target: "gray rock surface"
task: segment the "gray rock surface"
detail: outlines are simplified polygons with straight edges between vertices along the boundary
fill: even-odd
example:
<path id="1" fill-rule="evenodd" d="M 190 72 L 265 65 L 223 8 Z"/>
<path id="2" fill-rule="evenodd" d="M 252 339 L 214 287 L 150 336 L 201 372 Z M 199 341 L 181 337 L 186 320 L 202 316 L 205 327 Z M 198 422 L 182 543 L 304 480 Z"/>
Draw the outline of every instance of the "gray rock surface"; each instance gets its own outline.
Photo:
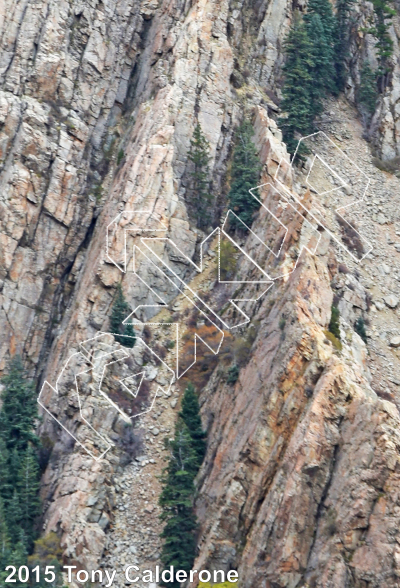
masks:
<path id="1" fill-rule="evenodd" d="M 194 126 L 199 121 L 210 144 L 211 188 L 223 209 L 234 128 L 243 113 L 254 122 L 255 140 L 263 165 L 263 180 L 271 181 L 286 150 L 272 115 L 277 116 L 282 42 L 292 19 L 292 5 L 282 2 L 236 3 L 209 1 L 171 3 L 135 0 L 10 2 L 2 12 L 0 83 L 0 370 L 10 355 L 22 353 L 33 376 L 53 382 L 78 343 L 106 329 L 115 287 L 121 281 L 132 305 L 145 302 L 148 293 L 130 272 L 123 275 L 105 256 L 105 228 L 120 212 L 150 208 L 166 223 L 169 233 L 192 258 L 202 237 L 189 214 L 187 195 L 187 155 Z M 197 510 L 201 531 L 197 567 L 237 566 L 245 588 L 260 586 L 382 586 L 397 588 L 400 575 L 398 492 L 399 415 L 397 410 L 399 361 L 397 347 L 400 329 L 397 311 L 400 270 L 399 179 L 373 166 L 363 129 L 351 106 L 341 98 L 330 101 L 320 125 L 372 178 L 369 198 L 353 213 L 362 233 L 374 243 L 374 251 L 358 266 L 326 240 L 317 257 L 303 260 L 293 277 L 270 292 L 254 311 L 258 333 L 235 387 L 225 384 L 223 363 L 214 369 L 201 396 L 203 416 L 210 444 L 199 483 Z M 44 533 L 55 529 L 60 535 L 64 558 L 88 569 L 139 562 L 143 565 L 159 563 L 161 525 L 158 516 L 159 477 L 167 458 L 162 441 L 172 435 L 178 402 L 178 389 L 172 400 L 162 399 L 155 422 L 149 415 L 140 420 L 136 430 L 144 447 L 133 449 L 130 462 L 120 447 L 96 464 L 46 417 L 39 431 L 53 449 L 42 483 Z M 378 152 L 386 159 L 399 155 L 399 65 L 395 59 L 393 74 L 375 116 L 372 129 Z M 375 65 L 372 43 L 361 32 L 373 8 L 367 2 L 356 5 L 357 25 L 352 50 L 352 72 L 345 94 L 353 101 L 364 55 Z M 342 352 L 336 352 L 326 332 L 335 295 L 341 312 Z M 105 434 L 120 442 L 124 424 L 99 404 Z M 365 346 L 353 327 L 362 316 L 370 321 L 368 366 Z M 76 407 L 67 394 L 58 408 L 75 419 Z M 265 236 L 267 222 L 261 213 L 254 226 Z M 302 226 L 290 226 L 293 243 L 302 237 Z M 398 15 L 391 31 L 397 57 Z M 348 264 L 348 273 L 338 271 L 338 264 Z M 212 279 L 201 285 L 211 292 Z M 242 261 L 243 276 L 251 269 Z M 286 332 L 279 327 L 284 313 Z"/>

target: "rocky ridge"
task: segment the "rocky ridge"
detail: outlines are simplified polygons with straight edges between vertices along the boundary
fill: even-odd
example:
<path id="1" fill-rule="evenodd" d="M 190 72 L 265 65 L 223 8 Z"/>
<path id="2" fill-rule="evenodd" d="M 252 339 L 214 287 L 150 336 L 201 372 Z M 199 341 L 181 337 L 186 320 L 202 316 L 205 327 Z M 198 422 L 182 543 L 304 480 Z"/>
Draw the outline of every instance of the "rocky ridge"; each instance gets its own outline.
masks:
<path id="1" fill-rule="evenodd" d="M 399 357 L 392 339 L 399 334 L 397 250 L 393 247 L 398 218 L 397 179 L 373 167 L 368 149 L 361 137 L 362 129 L 350 108 L 343 103 L 333 106 L 330 115 L 335 122 L 326 124 L 325 129 L 373 179 L 366 207 L 354 213 L 361 234 L 372 241 L 375 250 L 357 265 L 340 249 L 332 256 L 333 243 L 320 246 L 316 258 L 306 258 L 284 285 L 270 290 L 252 318 L 260 325 L 248 363 L 241 371 L 238 383 L 233 387 L 216 374 L 202 393 L 203 415 L 208 431 L 209 447 L 200 477 L 197 510 L 201 524 L 200 554 L 195 567 L 238 567 L 241 586 L 398 586 L 398 546 L 396 535 L 399 433 L 398 386 Z M 325 336 L 333 300 L 341 311 L 342 350 L 338 355 Z M 362 315 L 367 321 L 368 349 L 354 329 L 355 322 Z M 259 217 L 252 229 L 266 228 Z M 301 173 L 294 181 L 300 184 L 305 181 Z M 342 116 L 339 124 L 336 117 L 339 110 Z M 390 278 L 384 270 L 390 266 Z"/>
<path id="2" fill-rule="evenodd" d="M 278 111 L 272 94 L 282 58 L 278 41 L 290 25 L 291 7 L 263 2 L 257 7 L 202 1 L 191 6 L 184 2 L 146 2 L 14 3 L 4 15 L 2 29 L 1 112 L 1 192 L 2 368 L 8 353 L 22 352 L 32 369 L 52 382 L 76 344 L 105 328 L 115 286 L 122 276 L 104 257 L 105 226 L 120 212 L 140 206 L 156 211 L 167 224 L 173 239 L 183 238 L 185 251 L 192 256 L 201 237 L 188 216 L 185 201 L 186 156 L 194 123 L 199 120 L 211 146 L 214 190 L 219 193 L 223 187 L 233 129 L 244 104 L 251 116 L 259 106 L 254 129 L 267 176 L 272 177 L 283 149 L 278 131 L 266 114 Z M 374 242 L 374 253 L 354 276 L 352 265 L 337 252 L 339 263 L 347 263 L 350 271 L 335 276 L 335 263 L 328 251 L 306 262 L 278 292 L 270 292 L 253 316 L 261 325 L 249 360 L 234 391 L 223 382 L 218 367 L 202 395 L 203 413 L 211 444 L 199 481 L 200 495 L 197 507 L 202 532 L 198 564 L 238 566 L 245 586 L 357 585 L 396 586 L 398 553 L 391 521 L 396 520 L 398 355 L 397 262 L 397 179 L 374 168 L 353 111 L 344 103 L 333 103 L 324 128 L 365 166 L 374 179 L 374 196 L 358 223 Z M 159 488 L 154 476 L 163 468 L 162 434 L 172 430 L 174 409 L 166 404 L 155 425 L 160 435 L 144 432 L 145 465 L 121 466 L 118 453 L 95 465 L 46 419 L 41 433 L 54 447 L 43 481 L 44 530 L 58 530 L 66 558 L 88 568 L 112 564 L 115 547 L 127 562 L 133 556 L 155 564 L 159 548 L 156 498 Z M 380 113 L 381 150 L 386 158 L 397 154 L 396 113 L 397 66 Z M 333 297 L 331 277 L 343 318 L 344 355 L 338 358 L 324 336 Z M 372 317 L 368 331 L 372 380 L 365 366 L 365 348 L 353 330 L 354 321 L 371 304 L 366 292 L 372 292 Z M 130 300 L 144 297 L 131 275 L 123 275 L 123 286 Z M 366 46 L 357 40 L 357 64 Z M 342 499 L 345 495 L 359 499 L 355 506 Z M 137 427 L 147 431 L 151 416 Z M 155 438 L 160 455 L 151 457 Z M 117 421 L 110 424 L 111 433 L 119 432 Z M 263 234 L 262 217 L 256 226 Z M 154 533 L 143 541 L 147 528 Z M 285 329 L 278 325 L 284 313 Z"/>

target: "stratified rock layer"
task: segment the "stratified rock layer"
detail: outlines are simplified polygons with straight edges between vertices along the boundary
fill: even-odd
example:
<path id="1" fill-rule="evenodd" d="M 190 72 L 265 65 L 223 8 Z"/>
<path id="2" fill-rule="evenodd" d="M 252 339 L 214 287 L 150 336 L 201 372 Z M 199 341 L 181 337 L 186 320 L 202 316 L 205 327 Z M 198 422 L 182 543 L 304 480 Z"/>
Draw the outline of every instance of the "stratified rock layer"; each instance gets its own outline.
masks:
<path id="1" fill-rule="evenodd" d="M 2 7 L 0 75 L 0 333 L 0 370 L 10 355 L 22 353 L 31 372 L 53 384 L 64 364 L 79 343 L 106 329 L 115 287 L 121 281 L 131 306 L 143 302 L 146 294 L 130 272 L 123 274 L 105 255 L 106 227 L 121 211 L 151 210 L 190 258 L 203 237 L 188 212 L 187 156 L 193 129 L 199 121 L 210 145 L 213 192 L 222 211 L 234 128 L 243 114 L 252 118 L 265 181 L 272 181 L 281 157 L 288 157 L 278 127 L 268 116 L 278 112 L 276 83 L 282 62 L 281 41 L 290 24 L 292 6 L 284 2 L 249 3 L 121 0 L 106 2 L 10 2 Z M 399 250 L 398 181 L 372 168 L 360 125 L 343 102 L 332 102 L 324 119 L 325 129 L 350 152 L 356 162 L 368 166 L 374 180 L 369 226 L 376 251 L 357 274 L 337 252 L 339 267 L 325 234 L 317 257 L 305 254 L 289 279 L 275 286 L 256 304 L 247 303 L 256 334 L 236 385 L 227 385 L 222 361 L 201 394 L 203 418 L 208 432 L 208 451 L 200 476 L 196 507 L 200 526 L 198 567 L 239 568 L 242 588 L 367 586 L 396 588 L 400 583 L 397 490 L 399 436 L 397 355 Z M 46 417 L 40 431 L 51 456 L 43 479 L 44 531 L 58 531 L 66 559 L 88 569 L 115 564 L 115 550 L 120 560 L 130 564 L 130 542 L 149 538 L 137 547 L 145 562 L 159 563 L 157 503 L 158 480 L 165 459 L 162 438 L 171 435 L 178 395 L 176 388 L 172 402 L 164 399 L 153 416 L 141 420 L 143 446 L 135 464 L 125 467 L 118 450 L 96 464 Z M 398 154 L 398 65 L 375 120 L 377 143 L 386 159 Z M 342 316 L 342 353 L 338 354 L 326 335 L 334 295 Z M 351 101 L 365 48 L 373 58 L 372 45 L 357 34 L 353 40 L 355 60 L 346 92 Z M 372 324 L 368 331 L 370 354 L 353 328 L 356 319 L 366 315 L 373 299 Z M 293 266 L 293 252 L 306 233 L 299 220 L 290 225 L 290 248 L 285 252 L 287 268 Z M 104 412 L 103 426 L 110 438 L 123 437 L 123 421 Z M 267 237 L 268 220 L 262 210 L 252 227 L 259 236 Z M 364 25 L 371 6 L 356 5 L 360 26 Z M 67 393 L 61 406 L 75 414 L 76 409 Z M 123 488 L 134 508 L 125 517 Z M 196 284 L 211 293 L 214 284 L 210 278 Z M 250 236 L 245 246 L 257 257 L 255 243 Z M 252 270 L 244 259 L 240 261 L 241 276 Z M 251 299 L 255 288 L 247 285 L 243 290 Z M 371 363 L 372 378 L 365 364 Z"/>

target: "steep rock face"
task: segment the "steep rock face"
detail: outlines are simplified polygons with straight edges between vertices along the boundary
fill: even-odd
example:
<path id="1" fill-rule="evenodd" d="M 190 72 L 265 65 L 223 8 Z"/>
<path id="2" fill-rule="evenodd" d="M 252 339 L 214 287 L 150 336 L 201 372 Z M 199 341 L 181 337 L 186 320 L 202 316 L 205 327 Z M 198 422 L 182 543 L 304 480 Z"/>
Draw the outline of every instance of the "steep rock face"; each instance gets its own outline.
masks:
<path id="1" fill-rule="evenodd" d="M 281 85 L 281 69 L 283 62 L 283 41 L 289 29 L 294 9 L 305 13 L 307 3 L 300 1 L 294 4 L 284 1 L 276 2 L 262 1 L 254 3 L 240 1 L 233 4 L 228 26 L 229 39 L 235 55 L 232 85 L 244 94 L 253 94 L 248 99 L 253 103 L 258 103 L 262 100 L 269 108 L 272 113 L 277 112 Z M 399 14 L 395 14 L 389 29 L 389 34 L 393 44 L 393 54 L 390 60 L 388 81 L 383 93 L 379 95 L 375 114 L 372 121 L 365 121 L 365 132 L 377 155 L 388 161 L 400 154 L 399 129 L 399 99 L 400 77 L 399 54 L 400 24 Z M 353 3 L 351 18 L 349 23 L 350 35 L 350 44 L 346 60 L 349 72 L 345 88 L 345 95 L 352 104 L 357 105 L 357 92 L 360 84 L 362 67 L 367 61 L 375 71 L 378 67 L 376 39 L 372 34 L 366 33 L 374 19 L 374 11 L 371 3 L 361 1 Z"/>
<path id="2" fill-rule="evenodd" d="M 118 52 L 109 53 L 114 44 L 106 25 L 94 8 L 92 35 L 81 44 L 81 63 L 74 86 L 80 101 L 72 96 L 72 104 L 60 125 L 64 158 L 68 160 L 72 142 L 77 140 L 84 175 L 71 168 L 71 186 L 59 181 L 59 191 L 52 187 L 51 207 L 47 189 L 38 190 L 37 222 L 24 214 L 23 219 L 33 236 L 31 241 L 22 238 L 24 224 L 19 233 L 15 230 L 16 214 L 22 203 L 29 208 L 29 198 L 15 201 L 10 197 L 4 205 L 9 220 L 6 276 L 3 292 L 5 301 L 4 332 L 10 334 L 5 339 L 3 352 L 26 349 L 27 355 L 36 362 L 46 352 L 52 325 L 45 322 L 46 302 L 51 316 L 60 309 L 61 320 L 46 368 L 46 377 L 53 385 L 63 365 L 80 341 L 95 335 L 101 327 L 107 328 L 109 311 L 114 287 L 122 277 L 121 272 L 105 258 L 106 227 L 119 212 L 137 209 L 151 211 L 167 224 L 171 235 L 190 256 L 197 238 L 196 231 L 190 228 L 182 194 L 184 189 L 181 185 L 191 133 L 197 116 L 209 141 L 216 174 L 216 188 L 221 180 L 220 167 L 224 165 L 237 111 L 230 94 L 229 80 L 232 69 L 232 53 L 226 38 L 227 5 L 201 2 L 189 10 L 184 4 L 162 5 L 155 14 L 155 7 L 146 3 L 136 6 L 108 6 L 119 26 L 132 27 L 117 30 Z M 83 454 L 70 454 L 71 447 L 65 435 L 59 436 L 51 419 L 46 419 L 42 429 L 42 435 L 57 441 L 54 454 L 43 480 L 46 530 L 60 529 L 66 556 L 89 568 L 96 567 L 104 545 L 104 520 L 112 508 L 112 491 L 106 487 L 113 470 L 112 456 L 93 468 L 92 460 Z M 118 126 L 120 104 L 126 96 L 128 78 L 132 75 L 135 92 L 132 108 L 124 143 L 124 158 L 116 174 L 96 178 L 98 188 L 101 179 L 106 202 L 89 242 L 82 243 L 96 209 L 95 199 L 82 188 L 79 196 L 71 197 L 80 178 L 86 175 L 91 161 L 88 154 L 97 147 L 100 154 L 92 166 L 101 165 L 100 146 L 106 124 Z M 34 301 L 26 293 L 24 312 L 33 318 L 30 323 L 22 313 L 16 312 L 19 327 L 13 324 L 9 306 L 22 304 L 20 294 L 8 292 L 27 288 L 27 282 L 36 284 L 37 296 Z M 135 47 L 130 38 L 138 39 L 143 29 L 146 33 L 146 43 L 136 70 L 128 57 Z M 142 293 L 130 274 L 126 274 L 123 287 L 132 300 Z M 60 65 L 60 83 L 53 85 L 53 93 L 68 84 L 68 79 Z M 76 138 L 77 128 L 83 130 L 83 120 L 93 125 L 92 132 Z M 22 159 L 24 154 L 10 150 L 9 160 Z M 42 291 L 40 279 L 43 274 L 51 286 Z M 40 146 L 39 138 L 32 132 L 27 141 Z M 34 98 L 35 109 L 43 109 L 46 102 Z M 124 89 L 117 103 L 115 93 L 121 82 Z M 68 287 L 76 288 L 72 300 L 68 305 Z M 53 227 L 42 235 L 35 225 Z M 5 91 L 7 103 L 20 100 Z M 121 65 L 126 66 L 120 82 L 116 82 Z M 69 30 L 63 14 L 60 18 L 64 32 Z M 40 152 L 36 157 L 43 166 L 47 160 Z M 83 217 L 82 206 L 88 207 L 90 218 Z M 66 62 L 72 58 L 67 50 L 61 53 Z M 105 84 L 109 83 L 111 97 L 106 99 Z M 35 351 L 31 353 L 28 342 L 35 340 Z M 108 109 L 104 114 L 101 105 L 107 99 Z M 43 331 L 33 336 L 36 323 Z M 12 166 L 6 165 L 5 172 L 10 177 Z M 76 231 L 83 228 L 86 232 L 79 238 Z M 42 134 L 48 120 L 44 117 L 41 128 Z M 99 4 L 98 9 L 102 15 L 105 6 Z M 51 105 L 41 115 L 49 115 Z M 37 266 L 40 276 L 32 275 Z M 81 480 L 76 488 L 72 479 Z M 74 233 L 68 233 L 69 221 Z M 72 283 L 64 287 L 62 279 Z M 98 496 L 102 485 L 104 496 Z M 52 19 L 45 18 L 46 27 Z M 99 514 L 93 515 L 93 505 Z"/>
<path id="3" fill-rule="evenodd" d="M 39 9 L 18 5 L 5 16 L 3 40 L 4 78 L 1 108 L 3 128 L 2 251 L 3 291 L 2 329 L 5 334 L 1 355 L 24 350 L 35 366 L 59 332 L 53 328 L 62 318 L 79 273 L 86 273 L 84 259 L 95 220 L 103 204 L 107 204 L 95 235 L 90 274 L 105 240 L 104 226 L 121 210 L 146 205 L 150 210 L 161 194 L 164 200 L 158 204 L 162 215 L 187 220 L 180 181 L 185 168 L 190 137 L 196 115 L 210 141 L 218 188 L 231 134 L 235 107 L 231 99 L 229 81 L 232 68 L 232 53 L 225 35 L 228 7 L 199 2 L 184 19 L 187 8 L 184 2 L 159 6 L 146 2 L 135 4 L 96 4 L 92 7 L 48 4 Z M 126 154 L 115 180 L 108 173 L 116 140 L 125 129 Z M 123 106 L 130 107 L 130 118 L 120 119 Z"/>
<path id="4" fill-rule="evenodd" d="M 81 341 L 106 328 L 115 286 L 120 280 L 132 306 L 147 295 L 129 272 L 123 275 L 105 256 L 106 227 L 121 212 L 136 210 L 152 211 L 167 227 L 169 236 L 180 243 L 187 256 L 192 256 L 202 236 L 189 217 L 185 201 L 187 154 L 194 125 L 199 121 L 210 143 L 213 188 L 218 195 L 223 190 L 232 134 L 243 109 L 255 118 L 256 140 L 264 167 L 264 180 L 271 180 L 285 151 L 279 131 L 266 112 L 277 112 L 275 79 L 282 60 L 281 41 L 290 23 L 292 6 L 283 2 L 235 3 L 202 0 L 198 2 L 14 3 L 3 14 L 0 111 L 1 121 L 1 303 L 1 369 L 9 354 L 22 351 L 33 371 L 54 383 L 63 365 Z M 209 433 L 209 449 L 200 479 L 200 496 L 197 507 L 202 530 L 198 565 L 238 566 L 244 586 L 300 586 L 302 582 L 322 586 L 351 585 L 382 585 L 395 586 L 398 556 L 394 531 L 387 521 L 397 520 L 395 484 L 398 416 L 393 404 L 381 399 L 371 390 L 365 366 L 365 349 L 356 334 L 339 359 L 325 337 L 333 293 L 329 285 L 336 266 L 326 242 L 317 258 L 306 257 L 288 282 L 271 291 L 251 313 L 259 327 L 250 360 L 234 389 L 219 380 L 216 372 L 202 396 L 204 417 Z M 54 426 L 54 420 L 45 419 L 40 432 L 55 446 L 43 480 L 44 530 L 60 532 L 65 557 L 90 570 L 101 561 L 115 506 L 114 479 L 122 472 L 118 454 L 110 454 L 97 465 Z M 108 414 L 104 421 L 105 434 L 119 434 L 122 424 Z M 383 149 L 397 149 L 396 134 L 382 132 Z M 256 233 L 266 235 L 266 220 L 261 214 L 255 224 Z M 294 243 L 302 236 L 302 226 L 292 225 Z M 397 100 L 394 89 L 386 109 L 392 113 Z M 370 554 L 382 553 L 378 562 Z"/>
<path id="5" fill-rule="evenodd" d="M 388 81 L 385 90 L 378 96 L 377 108 L 372 121 L 365 124 L 365 134 L 371 140 L 376 153 L 386 161 L 399 155 L 399 118 L 398 120 L 400 79 L 399 56 L 400 22 L 399 15 L 395 14 L 389 29 L 389 34 L 393 44 L 393 54 L 390 60 Z M 378 67 L 376 40 L 371 34 L 366 33 L 374 19 L 373 7 L 367 2 L 355 3 L 352 16 L 351 31 L 348 62 L 349 72 L 345 90 L 346 97 L 353 103 L 357 104 L 357 91 L 360 84 L 362 66 L 368 62 L 375 71 Z"/>
<path id="6" fill-rule="evenodd" d="M 208 428 L 209 447 L 201 478 L 197 510 L 201 523 L 200 555 L 195 568 L 238 566 L 242 586 L 318 586 L 378 585 L 397 586 L 397 543 L 393 531 L 398 514 L 396 486 L 398 482 L 399 416 L 396 406 L 379 398 L 369 385 L 365 348 L 358 335 L 352 334 L 352 344 L 346 343 L 343 360 L 336 357 L 324 334 L 332 300 L 328 272 L 322 259 L 305 261 L 281 291 L 270 293 L 253 318 L 261 323 L 249 362 L 234 387 L 218 382 L 203 393 L 203 415 Z M 385 516 L 394 517 L 393 526 Z M 282 329 L 282 316 L 286 322 Z"/>
<path id="7" fill-rule="evenodd" d="M 305 256 L 286 282 L 274 286 L 252 312 L 257 334 L 248 360 L 235 385 L 226 383 L 223 374 L 217 372 L 202 393 L 202 413 L 208 432 L 208 452 L 199 477 L 199 495 L 196 505 L 200 523 L 199 555 L 195 568 L 238 568 L 241 586 L 279 587 L 312 586 L 398 586 L 398 497 L 395 489 L 398 483 L 399 419 L 397 392 L 386 394 L 375 378 L 374 390 L 368 364 L 374 362 L 377 350 L 371 345 L 368 358 L 365 345 L 352 328 L 360 310 L 367 311 L 366 292 L 358 276 L 336 273 L 339 267 L 326 234 L 315 257 Z M 342 320 L 342 351 L 338 356 L 325 334 L 334 294 L 344 281 L 350 286 L 338 297 Z M 262 211 L 251 229 L 265 240 L 272 226 Z M 260 157 L 265 157 L 265 145 L 271 145 L 269 131 L 257 118 Z M 263 181 L 271 181 L 277 157 L 268 151 Z M 391 364 L 392 357 L 387 348 L 380 353 Z M 381 242 L 374 240 L 377 255 L 383 253 Z M 368 261 L 365 268 L 369 289 L 371 285 Z M 243 298 L 253 298 L 251 285 Z M 386 369 L 382 366 L 381 377 L 387 377 Z M 303 179 L 294 177 L 294 185 Z M 398 316 L 393 319 L 398 329 Z"/>
<path id="8" fill-rule="evenodd" d="M 107 171 L 108 164 L 100 148 L 106 138 L 105 130 L 120 114 L 127 91 L 130 77 L 140 51 L 140 43 L 146 19 L 152 14 L 148 3 L 93 3 L 88 5 L 53 2 L 42 3 L 16 2 L 8 5 L 2 23 L 1 110 L 1 175 L 2 239 L 1 260 L 3 288 L 2 293 L 1 329 L 3 333 L 1 353 L 3 369 L 6 352 L 24 352 L 35 366 L 42 361 L 55 334 L 54 323 L 59 322 L 83 261 L 86 236 L 90 237 L 93 222 L 99 211 L 94 193 Z M 43 363 L 38 369 L 43 372 Z"/>
<path id="9" fill-rule="evenodd" d="M 260 3 L 255 7 L 242 3 L 234 6 L 199 3 L 189 11 L 184 2 L 159 6 L 155 3 L 72 5 L 48 2 L 43 4 L 12 4 L 4 13 L 2 33 L 1 107 L 2 135 L 2 294 L 2 368 L 9 351 L 25 352 L 40 374 L 51 343 L 59 334 L 57 325 L 64 315 L 85 257 L 95 221 L 104 204 L 116 203 L 102 215 L 103 226 L 121 201 L 127 201 L 127 192 L 135 193 L 140 201 L 147 190 L 158 190 L 156 177 L 162 182 L 165 195 L 172 190 L 180 203 L 186 187 L 181 183 L 194 115 L 198 118 L 211 144 L 216 192 L 220 189 L 233 122 L 237 114 L 231 83 L 240 76 L 240 97 L 248 90 L 254 93 L 245 97 L 250 105 L 262 102 L 277 110 L 266 92 L 276 89 L 276 79 L 282 59 L 281 44 L 290 23 L 291 11 L 284 3 Z M 385 101 L 380 137 L 385 158 L 397 154 L 396 121 L 389 118 L 396 110 L 396 67 L 391 88 Z M 130 181 L 126 158 L 116 180 L 111 179 L 120 135 L 124 135 L 122 154 L 133 152 L 144 176 L 154 177 L 153 183 L 143 184 L 143 180 Z M 357 81 L 365 46 L 355 42 L 356 68 L 352 70 Z M 373 62 L 372 43 L 367 42 L 368 56 Z M 359 27 L 367 17 L 361 9 Z M 155 146 L 144 148 L 150 136 Z M 147 156 L 157 150 L 158 158 Z M 122 112 L 130 112 L 131 117 L 122 117 Z M 349 98 L 354 99 L 354 91 L 349 90 Z M 136 178 L 136 167 L 129 172 Z M 142 164 L 149 158 L 146 170 Z M 168 216 L 175 212 L 169 207 Z M 185 219 L 185 212 L 177 211 Z"/>

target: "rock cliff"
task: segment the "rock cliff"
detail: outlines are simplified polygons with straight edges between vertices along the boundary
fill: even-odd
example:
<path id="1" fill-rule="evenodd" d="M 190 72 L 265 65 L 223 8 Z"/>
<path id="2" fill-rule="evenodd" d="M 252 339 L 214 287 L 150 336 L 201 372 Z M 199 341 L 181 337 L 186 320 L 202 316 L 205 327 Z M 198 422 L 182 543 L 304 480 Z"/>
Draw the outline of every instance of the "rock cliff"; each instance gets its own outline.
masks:
<path id="1" fill-rule="evenodd" d="M 277 114 L 282 58 L 282 42 L 291 22 L 293 3 L 267 2 L 112 0 L 101 2 L 10 1 L 1 7 L 0 170 L 0 287 L 0 369 L 11 354 L 21 353 L 39 388 L 46 377 L 53 386 L 67 359 L 82 343 L 107 328 L 115 287 L 120 281 L 132 307 L 146 302 L 148 294 L 130 272 L 122 273 L 106 256 L 106 228 L 118 214 L 133 210 L 152 211 L 188 257 L 196 256 L 203 234 L 197 227 L 187 194 L 187 155 L 194 126 L 199 121 L 210 145 L 215 224 L 224 209 L 233 131 L 243 114 L 252 119 L 265 182 L 274 177 L 280 158 L 287 155 L 273 117 Z M 355 30 L 346 97 L 328 102 L 320 127 L 373 177 L 368 201 L 356 216 L 357 223 L 374 244 L 374 251 L 360 265 L 353 262 L 324 235 L 316 256 L 305 255 L 290 278 L 276 285 L 256 304 L 247 306 L 254 326 L 247 360 L 234 387 L 226 382 L 223 362 L 211 365 L 208 383 L 201 392 L 202 412 L 208 435 L 208 452 L 198 480 L 199 555 L 195 566 L 238 567 L 242 587 L 349 586 L 399 586 L 400 541 L 398 537 L 399 361 L 396 340 L 400 334 L 398 299 L 400 225 L 397 178 L 375 168 L 352 102 L 362 59 L 367 53 L 373 61 L 372 44 Z M 139 419 L 133 439 L 124 440 L 124 422 L 97 402 L 91 405 L 109 440 L 121 445 L 97 463 L 46 415 L 39 429 L 51 454 L 42 485 L 44 531 L 58 531 L 66 559 L 88 569 L 124 563 L 156 564 L 159 558 L 158 477 L 166 457 L 162 439 L 172 432 L 181 388 L 176 384 L 155 410 Z M 398 122 L 398 19 L 394 18 L 395 59 L 392 79 L 374 119 L 374 141 L 383 159 L 399 155 Z M 341 310 L 343 350 L 337 353 L 325 333 L 334 298 Z M 369 317 L 368 350 L 353 328 L 359 316 Z M 68 390 L 56 410 L 69 417 L 77 412 Z M 252 228 L 258 236 L 267 237 L 268 221 L 261 211 Z M 359 29 L 371 10 L 368 2 L 355 5 Z M 292 223 L 292 247 L 302 238 L 302 223 Z M 184 300 L 168 295 L 177 312 L 185 311 Z M 213 294 L 214 281 L 208 279 L 198 285 Z M 250 270 L 243 258 L 237 270 L 244 277 Z M 291 178 L 295 185 L 305 181 L 301 175 Z M 129 452 L 137 458 L 127 464 L 124 457 Z M 246 286 L 245 291 L 251 298 L 255 286 Z M 156 318 L 168 322 L 167 310 Z"/>
<path id="2" fill-rule="evenodd" d="M 390 333 L 385 345 L 376 345 L 373 332 L 379 329 L 381 341 L 387 335 L 388 315 L 393 316 L 389 302 L 378 304 L 378 290 L 382 296 L 382 280 L 372 280 L 373 260 L 365 261 L 354 276 L 344 264 L 338 251 L 335 256 L 322 244 L 315 258 L 307 257 L 286 283 L 270 291 L 254 314 L 254 323 L 259 325 L 249 362 L 241 371 L 238 382 L 233 387 L 217 375 L 202 393 L 203 411 L 210 442 L 199 482 L 198 514 L 202 522 L 200 552 L 196 567 L 238 566 L 242 586 L 398 586 L 396 525 L 397 495 L 399 425 L 397 377 L 398 357 L 389 350 Z M 343 349 L 338 356 L 325 335 L 333 300 L 341 308 Z M 393 249 L 387 249 L 386 235 L 380 238 L 371 218 L 364 213 L 363 231 L 374 240 L 374 257 L 393 255 Z M 354 328 L 355 320 L 370 304 L 372 288 L 374 301 L 368 350 Z M 366 161 L 366 169 L 375 177 L 373 195 L 388 194 L 390 180 L 376 173 Z M 357 131 L 346 107 L 341 105 L 341 133 Z M 352 142 L 346 142 L 346 150 L 362 154 L 362 142 L 355 135 Z M 268 230 L 268 224 L 260 215 L 252 229 Z M 398 314 L 391 325 L 398 333 Z M 391 267 L 398 269 L 398 261 L 391 257 Z M 379 182 L 384 183 L 385 192 L 381 192 Z M 398 291 L 397 281 L 392 291 Z"/>

